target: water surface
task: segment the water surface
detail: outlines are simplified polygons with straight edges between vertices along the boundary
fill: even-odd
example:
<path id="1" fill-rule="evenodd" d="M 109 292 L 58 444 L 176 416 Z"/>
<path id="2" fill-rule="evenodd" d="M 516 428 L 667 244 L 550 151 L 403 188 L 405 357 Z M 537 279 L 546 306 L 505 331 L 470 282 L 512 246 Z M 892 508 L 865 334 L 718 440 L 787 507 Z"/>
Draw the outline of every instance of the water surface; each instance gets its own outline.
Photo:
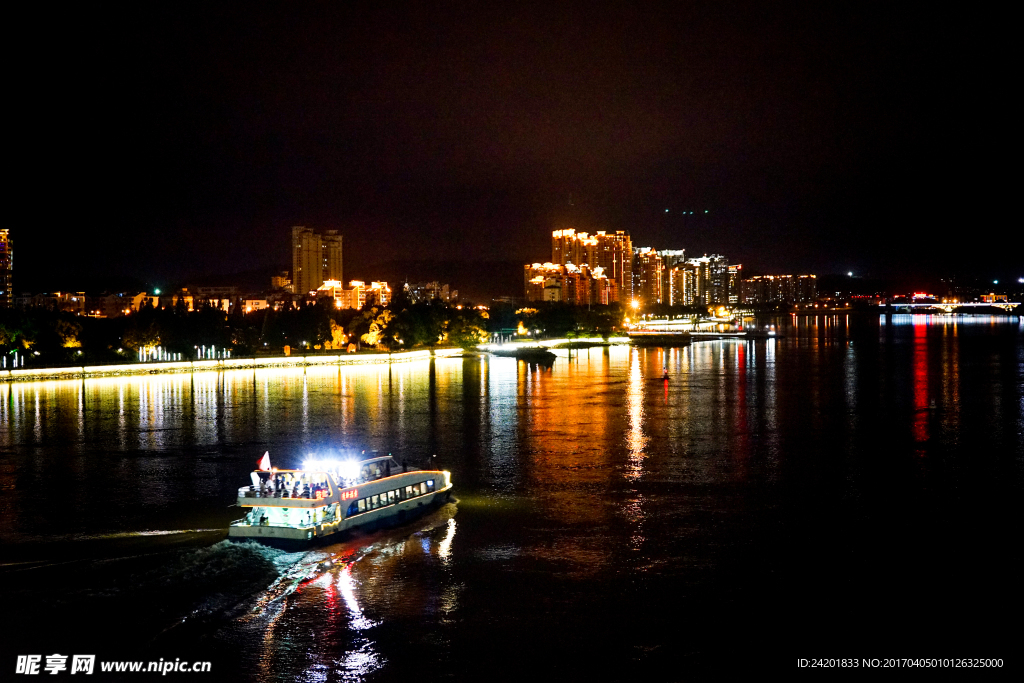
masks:
<path id="1" fill-rule="evenodd" d="M 95 652 L 107 658 L 210 658 L 220 680 L 391 680 L 414 675 L 456 680 L 598 676 L 602 680 L 681 680 L 694 671 L 790 669 L 797 657 L 1011 657 L 1018 647 L 1003 618 L 1020 610 L 1020 497 L 1024 468 L 1024 335 L 1017 319 L 893 316 L 892 321 L 839 317 L 782 319 L 783 339 L 751 342 L 711 341 L 673 349 L 598 348 L 559 357 L 549 369 L 504 358 L 452 359 L 384 366 L 266 370 L 0 385 L 0 537 L 7 599 L 26 624 L 3 646 L 6 653 Z M 303 554 L 224 542 L 236 491 L 265 450 L 276 466 L 297 466 L 305 456 L 379 451 L 452 470 L 457 501 L 408 526 L 359 536 Z"/>

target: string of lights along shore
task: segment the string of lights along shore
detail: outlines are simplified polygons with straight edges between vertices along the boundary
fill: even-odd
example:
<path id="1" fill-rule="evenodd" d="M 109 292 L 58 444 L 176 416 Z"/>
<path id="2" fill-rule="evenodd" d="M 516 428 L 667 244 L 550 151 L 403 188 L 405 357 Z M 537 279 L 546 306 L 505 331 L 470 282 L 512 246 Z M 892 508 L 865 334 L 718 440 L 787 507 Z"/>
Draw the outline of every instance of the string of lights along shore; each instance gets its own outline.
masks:
<path id="1" fill-rule="evenodd" d="M 655 249 L 651 247 L 634 247 L 627 231 L 586 233 L 567 228 L 552 231 L 551 261 L 524 265 L 524 294 L 529 302 L 545 301 L 584 305 L 620 302 L 641 305 L 663 304 L 673 306 L 757 304 L 773 302 L 810 303 L 817 298 L 817 276 L 813 274 L 789 275 L 763 275 L 742 279 L 742 264 L 730 264 L 725 256 L 716 254 L 686 259 L 685 249 Z"/>

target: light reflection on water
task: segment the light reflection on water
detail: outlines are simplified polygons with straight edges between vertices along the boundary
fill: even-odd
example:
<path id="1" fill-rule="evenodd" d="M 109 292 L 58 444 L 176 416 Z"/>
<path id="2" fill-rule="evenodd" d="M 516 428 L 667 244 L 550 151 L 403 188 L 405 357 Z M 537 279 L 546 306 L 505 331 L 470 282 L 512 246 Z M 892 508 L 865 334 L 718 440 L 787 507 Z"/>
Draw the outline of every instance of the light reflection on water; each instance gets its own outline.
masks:
<path id="1" fill-rule="evenodd" d="M 641 366 L 639 349 L 634 348 L 631 353 L 630 359 L 627 398 L 627 409 L 629 416 L 629 431 L 627 437 L 629 456 L 626 472 L 626 480 L 633 481 L 640 479 L 643 474 L 643 461 L 646 456 L 645 451 L 647 439 L 644 433 L 644 370 Z"/>
<path id="2" fill-rule="evenodd" d="M 464 359 L 359 368 L 312 368 L 0 385 L 0 450 L 11 455 L 0 472 L 4 509 L 0 529 L 6 540 L 45 539 L 60 518 L 64 540 L 149 529 L 207 529 L 221 527 L 238 512 L 225 508 L 258 456 L 268 449 L 275 464 L 288 465 L 311 450 L 379 449 L 420 460 L 437 455 L 441 466 L 452 471 L 460 506 L 420 526 L 359 538 L 315 552 L 284 571 L 282 580 L 254 599 L 252 612 L 216 634 L 269 680 L 344 680 L 415 673 L 415 656 L 430 656 L 446 675 L 468 674 L 455 663 L 485 650 L 506 657 L 553 641 L 568 651 L 589 647 L 614 661 L 634 662 L 632 650 L 617 653 L 599 625 L 605 610 L 635 628 L 615 633 L 631 648 L 698 642 L 722 603 L 736 607 L 735 584 L 747 599 L 789 567 L 766 538 L 793 523 L 779 509 L 799 520 L 820 518 L 820 505 L 891 504 L 871 487 L 883 480 L 899 497 L 919 483 L 943 490 L 949 474 L 1021 448 L 1012 429 L 1020 423 L 1021 354 L 990 343 L 989 326 L 957 321 L 898 322 L 860 329 L 845 316 L 795 319 L 781 340 L 702 342 L 675 349 L 597 348 L 561 355 L 549 369 L 504 358 Z M 680 622 L 681 613 L 694 625 L 686 640 L 641 624 Z M 61 501 L 74 501 L 74 516 L 61 518 L 45 483 L 61 478 Z M 325 556 L 337 560 L 331 568 L 318 568 Z M 920 467 L 908 478 L 907 459 Z"/>

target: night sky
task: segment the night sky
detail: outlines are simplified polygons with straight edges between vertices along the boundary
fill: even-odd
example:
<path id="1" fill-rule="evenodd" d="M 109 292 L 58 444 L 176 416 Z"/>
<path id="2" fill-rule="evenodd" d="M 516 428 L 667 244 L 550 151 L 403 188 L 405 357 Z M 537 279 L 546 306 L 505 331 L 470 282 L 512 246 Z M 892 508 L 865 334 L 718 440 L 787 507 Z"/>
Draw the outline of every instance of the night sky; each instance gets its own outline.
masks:
<path id="1" fill-rule="evenodd" d="M 23 26 L 28 47 L 14 63 L 19 181 L 12 199 L 23 208 L 24 222 L 14 225 L 17 291 L 84 287 L 102 278 L 135 277 L 153 283 L 272 267 L 290 268 L 287 232 L 292 225 L 339 229 L 345 237 L 345 276 L 374 278 L 376 266 L 395 261 L 505 261 L 515 264 L 549 259 L 551 228 L 629 230 L 636 246 L 687 249 L 689 254 L 722 253 L 751 272 L 854 272 L 868 276 L 1014 273 L 1022 261 L 1010 246 L 1020 220 L 1009 219 L 1005 156 L 1015 138 L 1002 123 L 1011 111 L 1004 65 L 1014 61 L 997 28 L 1005 19 L 860 3 L 810 3 L 622 5 L 514 2 L 502 10 L 483 3 L 418 3 L 412 7 L 339 2 L 116 9 L 93 6 L 37 17 Z"/>

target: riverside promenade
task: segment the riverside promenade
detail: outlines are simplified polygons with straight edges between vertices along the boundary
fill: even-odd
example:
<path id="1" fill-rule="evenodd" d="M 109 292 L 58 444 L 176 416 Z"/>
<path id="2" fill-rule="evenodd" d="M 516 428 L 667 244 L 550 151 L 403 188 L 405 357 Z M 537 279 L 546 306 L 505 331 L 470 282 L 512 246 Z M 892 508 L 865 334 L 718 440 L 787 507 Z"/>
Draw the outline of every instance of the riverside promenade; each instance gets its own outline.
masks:
<path id="1" fill-rule="evenodd" d="M 211 360 L 139 362 L 91 366 L 69 366 L 53 368 L 19 368 L 0 371 L 0 382 L 31 381 L 174 373 L 186 373 L 203 371 L 339 365 L 387 364 L 456 356 L 463 354 L 463 349 L 456 347 L 388 353 L 322 354 L 243 357 Z"/>

